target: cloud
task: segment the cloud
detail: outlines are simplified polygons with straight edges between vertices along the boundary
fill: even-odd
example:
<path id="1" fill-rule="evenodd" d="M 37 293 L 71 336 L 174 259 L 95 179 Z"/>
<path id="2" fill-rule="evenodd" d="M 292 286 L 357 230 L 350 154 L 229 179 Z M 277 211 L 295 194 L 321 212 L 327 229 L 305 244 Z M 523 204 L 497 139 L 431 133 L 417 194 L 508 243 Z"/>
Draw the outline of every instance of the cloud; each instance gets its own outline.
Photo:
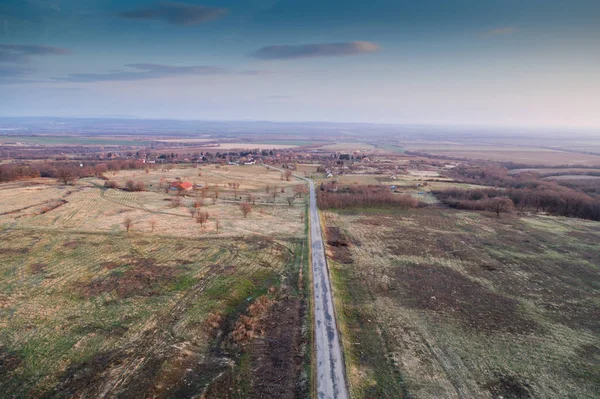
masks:
<path id="1" fill-rule="evenodd" d="M 228 10 L 224 8 L 209 7 L 198 5 L 193 5 L 176 2 L 163 2 L 156 6 L 147 8 L 143 8 L 122 12 L 119 16 L 130 19 L 147 20 L 156 19 L 168 23 L 178 25 L 194 25 L 210 21 L 220 17 L 226 14 Z"/>
<path id="2" fill-rule="evenodd" d="M 0 64 L 0 84 L 20 84 L 33 83 L 36 81 L 24 78 L 34 70 L 20 65 L 6 65 Z"/>
<path id="3" fill-rule="evenodd" d="M 335 43 L 312 44 L 296 45 L 277 45 L 264 47 L 250 54 L 251 57 L 262 59 L 291 59 L 336 56 L 345 56 L 371 53 L 379 50 L 379 47 L 374 43 L 363 41 L 353 41 L 355 42 Z"/>
<path id="4" fill-rule="evenodd" d="M 0 44 L 0 62 L 23 63 L 28 61 L 31 56 L 61 55 L 72 54 L 69 50 L 61 48 L 47 46 L 33 45 L 20 45 Z"/>
<path id="5" fill-rule="evenodd" d="M 503 36 L 510 35 L 516 32 L 516 29 L 513 27 L 500 27 L 493 29 L 489 30 L 486 34 L 486 36 Z"/>
<path id="6" fill-rule="evenodd" d="M 240 74 L 245 75 L 255 76 L 262 75 L 269 75 L 273 73 L 272 71 L 268 70 L 243 70 L 245 71 L 241 71 Z"/>
<path id="7" fill-rule="evenodd" d="M 146 63 L 127 64 L 125 66 L 133 70 L 125 71 L 114 71 L 106 73 L 89 73 L 71 74 L 67 77 L 55 79 L 61 81 L 86 83 L 95 82 L 122 81 L 132 81 L 170 77 L 181 76 L 221 75 L 229 74 L 250 75 L 258 75 L 266 73 L 260 70 L 252 71 L 232 72 L 227 69 L 217 66 L 176 66 Z"/>
<path id="8" fill-rule="evenodd" d="M 12 78 L 22 76 L 26 74 L 29 70 L 19 67 L 8 65 L 1 65 L 0 63 L 0 78 Z"/>

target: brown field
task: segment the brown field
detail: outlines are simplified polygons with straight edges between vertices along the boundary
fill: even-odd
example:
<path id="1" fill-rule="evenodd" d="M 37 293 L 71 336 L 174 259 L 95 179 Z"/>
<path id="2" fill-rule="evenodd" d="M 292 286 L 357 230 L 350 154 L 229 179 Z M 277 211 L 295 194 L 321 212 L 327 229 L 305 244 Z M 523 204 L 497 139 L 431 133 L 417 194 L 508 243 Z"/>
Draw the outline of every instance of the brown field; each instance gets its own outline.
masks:
<path id="1" fill-rule="evenodd" d="M 534 172 L 539 174 L 543 176 L 553 174 L 561 174 L 561 175 L 573 173 L 579 173 L 596 172 L 600 169 L 591 168 L 593 169 L 587 168 L 524 168 L 522 169 L 513 169 L 508 171 L 509 175 L 514 175 L 519 173 L 528 172 Z"/>
<path id="2" fill-rule="evenodd" d="M 279 172 L 269 172 L 264 168 L 241 167 L 235 172 L 206 170 L 206 177 L 212 187 L 243 178 L 240 196 L 256 191 L 257 200 L 252 212 L 245 219 L 230 187 L 223 187 L 216 204 L 208 197 L 200 210 L 211 215 L 203 227 L 190 216 L 188 206 L 202 197 L 196 192 L 181 197 L 161 190 L 134 192 L 102 188 L 103 180 L 92 178 L 80 179 L 75 185 L 63 186 L 47 178 L 0 185 L 0 374 L 0 396 L 15 398 L 47 397 L 166 398 L 197 397 L 214 398 L 233 397 L 264 397 L 267 393 L 283 398 L 305 396 L 310 388 L 307 375 L 306 301 L 305 290 L 307 267 L 306 227 L 299 217 L 306 210 L 303 198 L 290 207 L 283 198 L 297 182 L 281 182 Z M 199 174 L 195 168 L 161 171 L 121 171 L 112 177 L 121 182 L 134 177 L 150 183 Z M 269 203 L 262 184 L 271 184 L 288 191 Z M 128 234 L 123 223 L 129 217 L 133 224 Z M 171 200 L 181 198 L 182 206 L 174 207 Z"/>
<path id="3" fill-rule="evenodd" d="M 300 174 L 306 174 L 310 175 L 314 173 L 316 173 L 317 170 L 320 165 L 318 164 L 297 164 L 297 172 Z"/>
<path id="4" fill-rule="evenodd" d="M 600 166 L 600 155 L 584 154 L 543 148 L 488 146 L 448 145 L 408 144 L 404 146 L 410 151 L 418 151 L 427 153 L 433 155 L 443 155 L 451 157 L 480 160 L 499 161 L 512 162 L 535 165 L 575 165 Z"/>
<path id="5" fill-rule="evenodd" d="M 552 180 L 589 180 L 600 179 L 600 176 L 580 175 L 561 175 L 559 176 L 554 176 L 546 177 L 543 179 Z"/>
<path id="6" fill-rule="evenodd" d="M 131 218 L 134 231 L 150 232 L 152 228 L 151 221 L 155 221 L 155 233 L 182 236 L 245 236 L 252 235 L 267 236 L 274 235 L 297 238 L 304 235 L 304 226 L 299 215 L 304 212 L 304 199 L 298 199 L 290 207 L 285 198 L 291 195 L 293 186 L 301 183 L 282 181 L 279 173 L 260 166 L 240 166 L 227 170 L 211 167 L 202 169 L 202 176 L 198 178 L 199 169 L 181 168 L 168 171 L 154 171 L 123 170 L 109 176 L 123 186 L 127 180 L 143 181 L 148 191 L 134 192 L 103 188 L 104 181 L 97 179 L 83 179 L 73 186 L 58 186 L 53 179 L 40 179 L 23 183 L 11 183 L 0 185 L 0 226 L 7 228 L 41 228 L 86 231 L 105 231 L 116 232 L 124 230 L 123 222 L 126 217 Z M 196 182 L 194 177 L 211 187 L 204 199 L 199 191 L 188 192 L 181 199 L 181 205 L 173 208 L 172 201 L 178 197 L 174 192 L 167 194 L 159 186 L 160 180 L 174 181 L 175 177 Z M 189 213 L 189 207 L 198 200 L 203 202 L 200 211 L 209 213 L 209 220 L 202 228 Z M 249 193 L 255 196 L 254 210 L 245 219 L 240 209 L 240 202 L 247 199 Z M 267 184 L 279 193 L 274 202 L 264 188 Z M 237 198 L 228 182 L 240 182 Z M 219 199 L 213 203 L 214 186 L 219 186 Z M 43 210 L 57 206 L 47 213 Z M 216 225 L 219 221 L 219 232 Z"/>
<path id="7" fill-rule="evenodd" d="M 165 170 L 158 164 L 150 165 L 148 173 L 143 170 L 124 170 L 117 172 L 110 172 L 105 175 L 110 179 L 116 181 L 120 184 L 124 184 L 128 180 L 143 181 L 150 191 L 158 191 L 161 179 L 165 181 L 171 181 L 178 177 L 185 181 L 206 186 L 219 185 L 221 193 L 225 193 L 225 197 L 233 195 L 232 190 L 228 187 L 227 182 L 237 182 L 241 184 L 239 191 L 243 193 L 252 192 L 258 195 L 262 195 L 266 185 L 279 188 L 290 188 L 299 182 L 294 180 L 290 182 L 281 179 L 281 173 L 260 165 L 222 166 L 209 165 L 198 168 L 182 167 Z"/>
<path id="8" fill-rule="evenodd" d="M 373 145 L 364 143 L 354 142 L 338 142 L 333 144 L 327 144 L 323 146 L 319 147 L 319 149 L 335 151 L 345 151 L 349 152 L 358 151 L 368 151 L 376 149 Z"/>
<path id="9" fill-rule="evenodd" d="M 156 140 L 157 142 L 170 143 L 202 143 L 207 142 L 216 141 L 216 139 L 208 138 L 183 138 L 179 139 L 162 139 Z"/>
<path id="10" fill-rule="evenodd" d="M 600 293 L 600 248 L 600 223 L 564 218 L 507 215 L 499 218 L 486 213 L 466 212 L 431 207 L 414 210 L 366 210 L 324 212 L 330 261 L 338 315 L 341 326 L 350 386 L 353 397 L 377 398 L 388 397 L 449 398 L 505 398 L 556 397 L 595 398 L 600 390 L 600 304 L 597 299 Z"/>
<path id="11" fill-rule="evenodd" d="M 263 144 L 248 142 L 250 143 L 223 143 L 216 145 L 211 144 L 204 146 L 190 146 L 158 149 L 152 151 L 161 154 L 169 154 L 174 153 L 179 155 L 184 154 L 208 153 L 225 152 L 232 150 L 254 150 L 258 149 L 265 150 L 288 149 L 298 147 L 295 145 L 273 144 Z"/>

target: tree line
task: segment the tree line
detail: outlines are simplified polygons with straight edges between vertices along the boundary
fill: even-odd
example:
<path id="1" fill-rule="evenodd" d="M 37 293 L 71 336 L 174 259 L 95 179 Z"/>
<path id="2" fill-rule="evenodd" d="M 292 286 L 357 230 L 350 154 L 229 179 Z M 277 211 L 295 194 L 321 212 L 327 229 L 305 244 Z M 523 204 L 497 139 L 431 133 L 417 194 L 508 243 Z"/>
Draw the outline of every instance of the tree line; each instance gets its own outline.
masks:
<path id="1" fill-rule="evenodd" d="M 85 163 L 62 161 L 34 162 L 15 162 L 0 165 L 0 182 L 6 182 L 43 177 L 55 178 L 66 184 L 75 179 L 84 177 L 99 176 L 109 171 L 118 171 L 124 169 L 137 169 L 142 168 L 144 164 L 136 160 L 114 160 L 101 162 L 87 161 Z"/>
<path id="2" fill-rule="evenodd" d="M 328 188 L 324 186 L 317 193 L 317 198 L 318 206 L 322 209 L 341 209 L 371 207 L 390 207 L 409 208 L 418 207 L 420 204 L 417 199 L 407 195 L 400 195 L 392 193 L 389 188 L 382 186 L 353 185 L 349 186 L 333 187 Z"/>
<path id="3" fill-rule="evenodd" d="M 482 184 L 495 187 L 467 190 L 457 188 L 435 191 L 434 195 L 448 206 L 461 209 L 482 210 L 489 206 L 489 200 L 496 198 L 503 198 L 512 201 L 509 205 L 521 210 L 541 211 L 552 215 L 571 217 L 600 221 L 600 198 L 591 196 L 580 190 L 564 186 L 554 181 L 541 180 L 537 174 L 527 173 L 516 176 L 510 176 L 505 168 L 495 165 L 477 167 L 460 167 L 452 171 L 452 177 L 463 182 Z"/>

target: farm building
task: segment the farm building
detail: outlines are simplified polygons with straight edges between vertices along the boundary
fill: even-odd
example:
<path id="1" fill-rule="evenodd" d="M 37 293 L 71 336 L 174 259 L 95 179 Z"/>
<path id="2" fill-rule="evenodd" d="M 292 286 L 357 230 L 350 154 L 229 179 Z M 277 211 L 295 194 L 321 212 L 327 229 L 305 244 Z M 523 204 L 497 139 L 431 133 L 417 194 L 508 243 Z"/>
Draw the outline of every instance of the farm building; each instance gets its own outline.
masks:
<path id="1" fill-rule="evenodd" d="M 193 184 L 189 182 L 181 181 L 177 181 L 170 183 L 170 189 L 173 190 L 178 190 L 189 191 L 193 189 Z"/>

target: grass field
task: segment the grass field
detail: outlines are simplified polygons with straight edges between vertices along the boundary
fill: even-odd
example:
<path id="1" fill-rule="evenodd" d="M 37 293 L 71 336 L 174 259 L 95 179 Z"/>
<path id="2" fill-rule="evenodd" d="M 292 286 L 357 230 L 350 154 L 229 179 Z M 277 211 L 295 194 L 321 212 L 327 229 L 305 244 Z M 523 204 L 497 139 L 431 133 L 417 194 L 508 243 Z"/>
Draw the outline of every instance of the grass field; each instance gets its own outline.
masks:
<path id="1" fill-rule="evenodd" d="M 172 201 L 177 195 L 160 192 L 133 192 L 95 187 L 93 178 L 89 180 L 83 179 L 74 187 L 62 188 L 53 185 L 41 184 L 37 186 L 0 190 L 3 200 L 0 207 L 0 228 L 32 228 L 53 230 L 117 232 L 126 230 L 122 222 L 129 217 L 133 223 L 131 230 L 137 232 L 151 233 L 154 221 L 154 233 L 163 235 L 208 237 L 273 236 L 296 238 L 303 236 L 303 223 L 300 216 L 304 211 L 302 200 L 297 199 L 295 204 L 289 206 L 285 200 L 278 197 L 276 205 L 257 203 L 251 213 L 244 219 L 239 205 L 240 201 L 228 200 L 221 197 L 215 204 L 209 199 L 205 199 L 200 211 L 209 213 L 209 219 L 204 226 L 199 225 L 189 212 L 190 206 L 201 197 L 183 197 L 181 206 L 173 207 Z"/>
<path id="2" fill-rule="evenodd" d="M 199 168 L 185 167 L 175 168 L 168 170 L 161 170 L 160 165 L 156 165 L 146 173 L 142 170 L 124 170 L 117 172 L 108 172 L 106 176 L 122 185 L 128 180 L 143 181 L 149 191 L 158 191 L 161 180 L 172 181 L 178 177 L 185 181 L 206 186 L 218 185 L 225 197 L 232 196 L 233 192 L 227 183 L 234 182 L 240 183 L 239 192 L 243 193 L 252 192 L 257 195 L 265 194 L 264 189 L 266 185 L 277 188 L 288 187 L 298 184 L 298 180 L 288 182 L 281 179 L 281 173 L 260 165 L 227 166 L 219 167 L 212 165 Z M 283 197 L 279 199 L 284 203 Z"/>
<path id="3" fill-rule="evenodd" d="M 563 218 L 504 216 L 500 218 L 485 213 L 465 212 L 432 207 L 414 210 L 384 210 L 370 209 L 324 213 L 337 310 L 342 330 L 350 386 L 353 397 L 380 398 L 414 397 L 423 398 L 509 398 L 550 397 L 595 398 L 600 390 L 600 269 L 600 223 Z"/>
<path id="4" fill-rule="evenodd" d="M 247 218 L 243 217 L 238 204 L 225 188 L 217 203 L 207 200 L 200 210 L 211 213 L 208 223 L 202 227 L 190 216 L 187 206 L 199 197 L 182 197 L 182 206 L 174 208 L 169 203 L 178 196 L 161 191 L 129 192 L 101 187 L 103 180 L 88 178 L 66 187 L 46 178 L 0 185 L 0 390 L 6 397 L 133 398 L 144 397 L 177 398 L 203 394 L 211 398 L 260 396 L 265 392 L 280 392 L 280 398 L 308 390 L 306 374 L 305 283 L 301 277 L 307 266 L 306 225 L 299 216 L 305 211 L 304 199 L 291 207 L 279 197 L 275 204 L 257 204 Z M 229 182 L 233 175 L 244 177 L 248 190 L 270 183 L 284 189 L 295 183 L 279 181 L 279 174 L 256 171 L 250 174 L 225 174 Z M 170 179 L 189 173 L 185 168 L 160 173 Z M 129 216 L 135 223 L 127 234 L 122 221 Z M 125 179 L 139 171 L 123 171 L 112 177 Z M 157 174 L 140 172 L 150 182 Z M 276 349 L 263 343 L 280 342 Z M 273 389 L 274 380 L 286 380 Z M 156 221 L 154 232 L 150 220 Z M 217 232 L 215 220 L 221 222 Z"/>

